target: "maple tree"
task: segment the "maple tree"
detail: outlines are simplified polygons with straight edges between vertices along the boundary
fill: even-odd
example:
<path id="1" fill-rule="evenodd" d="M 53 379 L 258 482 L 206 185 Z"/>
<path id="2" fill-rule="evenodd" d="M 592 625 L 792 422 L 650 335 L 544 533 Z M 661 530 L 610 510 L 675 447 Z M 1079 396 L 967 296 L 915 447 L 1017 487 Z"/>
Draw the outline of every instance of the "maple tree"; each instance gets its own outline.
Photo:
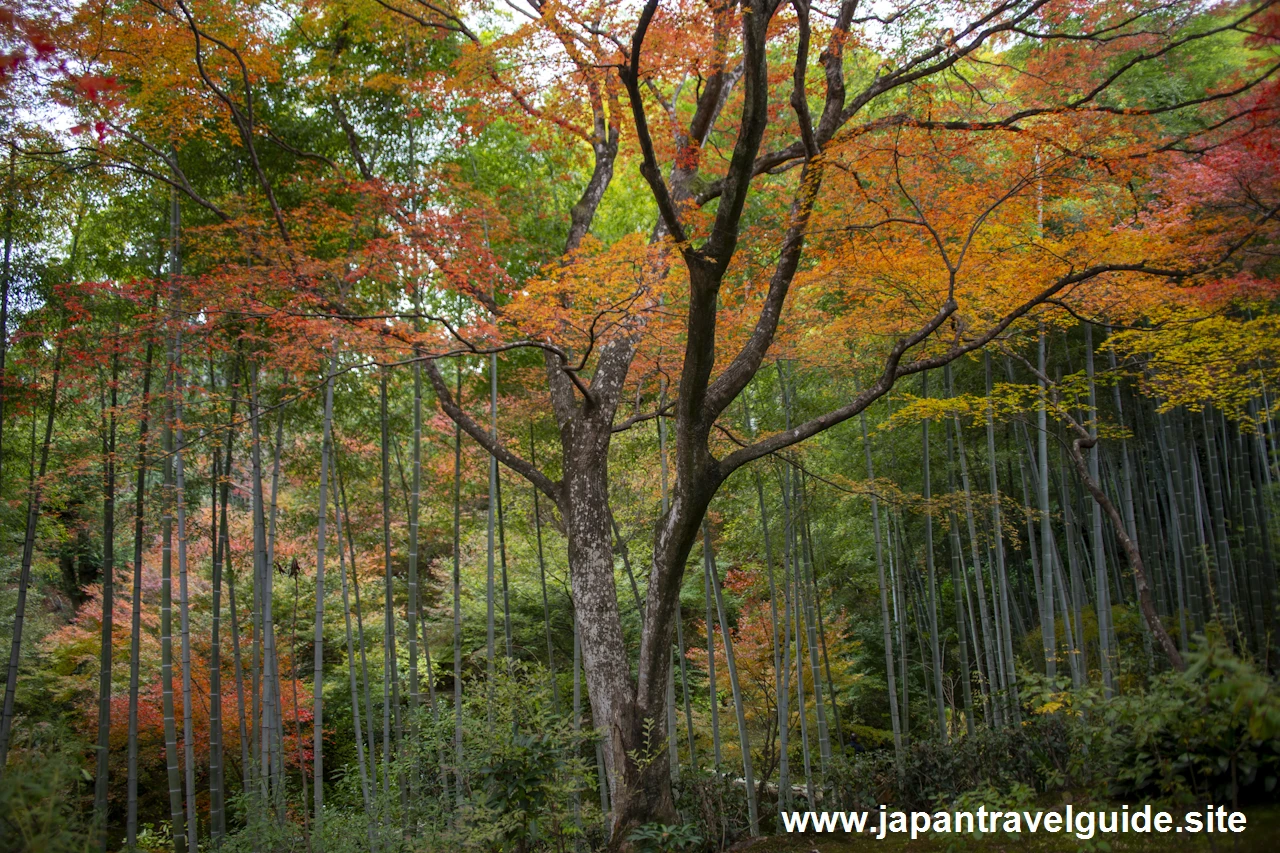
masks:
<path id="1" fill-rule="evenodd" d="M 807 79 L 812 24 L 808 7 L 798 5 L 783 42 L 795 58 L 793 96 L 770 78 L 771 28 L 777 5 L 709 9 L 709 31 L 740 40 L 740 66 L 710 68 L 689 117 L 672 169 L 666 176 L 648 122 L 644 87 L 660 88 L 664 67 L 643 64 L 649 28 L 662 26 L 657 2 L 645 6 L 628 41 L 618 38 L 618 74 L 626 88 L 642 174 L 652 192 L 669 249 L 634 270 L 656 276 L 652 293 L 640 282 L 594 303 L 614 333 L 579 342 L 576 351 L 597 353 L 589 387 L 565 353 L 547 352 L 549 393 L 561 434 L 563 475 L 557 483 L 518 456 L 455 405 L 438 369 L 428 367 L 442 407 L 479 443 L 557 502 L 565 519 L 595 717 L 608 720 L 616 843 L 634 826 L 672 814 L 667 768 L 661 760 L 639 768 L 626 755 L 646 752 L 644 720 L 663 718 L 675 593 L 707 507 L 721 484 L 741 465 L 804 440 L 861 412 L 902 377 L 943 365 L 992 341 L 1036 308 L 1096 282 L 1179 280 L 1214 269 L 1274 215 L 1264 207 L 1220 254 L 1192 261 L 1150 229 L 1117 229 L 1107 193 L 1158 160 L 1158 153 L 1200 136 L 1202 125 L 1170 132 L 1153 119 L 1182 105 L 1119 104 L 1109 96 L 1127 72 L 1260 14 L 1255 8 L 1206 29 L 1128 42 L 1125 31 L 1144 15 L 1070 17 L 1042 5 L 999 4 L 924 46 L 911 44 L 849 92 L 843 55 L 853 28 L 856 4 L 840 6 L 820 57 L 826 89 L 816 122 L 810 113 Z M 832 213 L 854 236 L 839 249 L 878 253 L 912 298 L 909 305 L 887 301 L 865 315 L 881 325 L 863 331 L 895 336 L 891 347 L 863 357 L 881 365 L 872 384 L 844 405 L 783 432 L 718 452 L 717 421 L 757 373 L 775 338 L 812 229 L 820 228 L 824 188 L 840 199 L 867 199 L 861 211 L 832 204 Z M 683 308 L 683 337 L 670 409 L 675 435 L 675 478 L 670 508 L 657 524 L 638 673 L 633 682 L 618 621 L 607 491 L 609 439 L 629 421 L 616 416 L 649 322 L 644 302 L 653 310 Z M 967 98 L 967 80 L 948 81 L 949 71 L 970 59 L 985 66 L 985 54 L 1006 33 L 1031 39 L 1025 68 L 1000 67 L 1016 100 L 998 104 Z M 1110 226 L 1106 239 L 1094 227 L 1077 230 L 1043 222 L 1044 196 L 1068 181 L 1095 185 L 1097 215 Z M 757 175 L 793 168 L 799 175 L 774 191 L 784 198 L 779 226 L 739 245 L 746 202 Z M 742 93 L 740 117 L 730 120 L 728 165 L 695 194 L 702 147 L 731 81 Z M 1233 101 L 1270 75 L 1266 69 L 1190 100 L 1222 105 L 1209 126 L 1249 119 L 1258 107 Z M 865 281 L 874 300 L 893 295 L 861 258 L 830 250 L 824 258 L 856 286 Z M 613 171 L 612 130 L 597 133 L 593 179 Z M 681 267 L 679 301 L 665 302 L 661 282 Z M 735 273 L 735 259 L 767 250 L 761 269 Z M 720 341 L 721 302 L 730 312 L 736 295 L 744 304 Z M 769 120 L 785 101 L 789 97 L 796 123 Z M 592 100 L 598 130 L 617 117 Z M 995 169 L 962 177 L 975 160 L 992 163 Z M 597 205 L 591 182 L 576 211 Z M 714 199 L 714 212 L 696 212 Z M 573 228 L 566 248 L 578 246 Z"/>

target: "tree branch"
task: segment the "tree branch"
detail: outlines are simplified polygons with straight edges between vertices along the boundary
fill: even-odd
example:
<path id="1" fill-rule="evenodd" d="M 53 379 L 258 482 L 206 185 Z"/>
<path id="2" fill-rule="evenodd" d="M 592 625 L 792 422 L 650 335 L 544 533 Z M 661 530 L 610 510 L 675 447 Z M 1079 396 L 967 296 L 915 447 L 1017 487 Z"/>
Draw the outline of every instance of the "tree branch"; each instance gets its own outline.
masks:
<path id="1" fill-rule="evenodd" d="M 436 358 L 423 358 L 427 374 L 442 408 L 451 419 L 489 453 L 513 471 L 521 475 L 558 505 L 560 501 L 560 487 L 532 464 L 508 450 L 500 441 L 458 406 L 436 364 Z"/>
<path id="2" fill-rule="evenodd" d="M 660 215 L 668 233 L 680 244 L 686 244 L 687 238 L 667 186 L 660 172 L 652 139 L 649 129 L 640 88 L 639 67 L 644 39 L 658 5 L 658 0 L 647 0 L 633 35 L 628 65 L 619 69 L 630 103 L 637 139 L 641 147 L 642 157 L 641 173 L 648 184 L 657 204 Z"/>
<path id="3" fill-rule="evenodd" d="M 888 391 L 899 378 L 943 366 L 968 353 L 980 349 L 995 339 L 1019 319 L 1066 288 L 1108 273 L 1131 272 L 1181 279 L 1193 273 L 1188 271 L 1157 268 L 1141 263 L 1096 265 L 1061 277 L 1007 314 L 982 334 L 937 355 L 925 357 L 903 364 L 902 360 L 906 352 L 932 335 L 959 307 L 950 299 L 919 329 L 896 343 L 886 358 L 884 367 L 877 380 L 846 405 L 814 418 L 791 429 L 773 435 L 732 453 L 718 463 L 718 476 L 723 479 L 743 464 L 797 443 L 855 416 Z"/>

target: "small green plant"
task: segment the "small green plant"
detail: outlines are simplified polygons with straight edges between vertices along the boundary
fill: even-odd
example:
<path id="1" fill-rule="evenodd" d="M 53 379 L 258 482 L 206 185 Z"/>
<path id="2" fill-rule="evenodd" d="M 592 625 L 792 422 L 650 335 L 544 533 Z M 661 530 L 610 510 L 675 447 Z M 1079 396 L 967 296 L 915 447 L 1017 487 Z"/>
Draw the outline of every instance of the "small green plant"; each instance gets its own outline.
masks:
<path id="1" fill-rule="evenodd" d="M 154 851 L 158 853 L 172 849 L 173 845 L 170 824 L 162 823 L 158 826 L 148 823 L 141 826 L 137 835 L 137 848 L 141 851 Z"/>
<path id="2" fill-rule="evenodd" d="M 695 850 L 703 844 L 703 840 L 696 826 L 692 824 L 668 825 L 652 823 L 640 826 L 628 836 L 628 840 L 635 844 L 641 853 L 675 853 Z"/>
<path id="3" fill-rule="evenodd" d="M 989 810 L 1015 811 L 1033 808 L 1035 804 L 1035 790 L 1022 782 L 1014 781 L 1004 788 L 987 783 L 960 794 L 950 801 L 939 801 L 938 808 L 960 811 L 975 811 L 979 806 L 984 806 Z"/>
<path id="4" fill-rule="evenodd" d="M 651 718 L 645 718 L 642 725 L 642 742 L 645 746 L 639 749 L 627 751 L 627 756 L 640 772 L 644 772 L 648 768 L 659 758 L 665 754 L 668 742 L 666 734 L 661 732 L 658 728 L 658 720 Z"/>

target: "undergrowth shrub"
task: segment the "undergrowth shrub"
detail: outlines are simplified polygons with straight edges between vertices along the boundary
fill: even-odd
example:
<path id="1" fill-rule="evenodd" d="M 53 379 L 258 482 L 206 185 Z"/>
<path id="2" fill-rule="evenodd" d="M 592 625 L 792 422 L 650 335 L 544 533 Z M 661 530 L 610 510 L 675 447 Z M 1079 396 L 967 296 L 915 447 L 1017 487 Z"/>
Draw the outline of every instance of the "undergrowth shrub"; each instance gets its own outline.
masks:
<path id="1" fill-rule="evenodd" d="M 481 681 L 466 686 L 462 710 L 463 754 L 459 763 L 454 741 L 456 720 L 449 697 L 440 697 L 435 711 L 428 707 L 407 714 L 401 723 L 405 733 L 404 747 L 386 765 L 379 750 L 375 778 L 369 778 L 371 804 L 366 810 L 358 767 L 348 766 L 325 788 L 326 813 L 319 839 L 304 837 L 301 814 L 290 814 L 286 821 L 270 820 L 249 801 L 232 807 L 251 818 L 222 848 L 227 853 L 247 853 L 265 848 L 277 853 L 323 848 L 327 853 L 354 853 L 374 847 L 387 853 L 435 853 L 439 851 L 513 851 L 554 851 L 562 853 L 601 845 L 604 831 L 597 793 L 594 756 L 595 732 L 574 730 L 569 717 L 553 706 L 545 670 L 517 661 L 488 684 Z M 300 792 L 290 791 L 289 801 L 301 802 Z M 380 729 L 373 740 L 381 745 Z"/>
<path id="2" fill-rule="evenodd" d="M 676 807 L 690 834 L 701 840 L 695 846 L 675 848 L 682 850 L 720 850 L 747 836 L 749 831 L 749 815 L 745 789 L 735 776 L 723 773 L 717 774 L 704 771 L 693 771 L 686 766 L 681 768 L 681 775 L 674 785 Z M 770 814 L 763 801 L 758 807 L 762 819 Z"/>
<path id="3" fill-rule="evenodd" d="M 927 809 L 954 799 L 959 793 L 978 789 L 1004 791 L 1019 789 L 1043 790 L 1048 768 L 1064 765 L 1069 744 L 1065 722 L 1050 716 L 1030 719 L 1021 726 L 1001 729 L 978 729 L 974 734 L 945 742 L 935 739 L 915 739 L 905 751 L 900 772 L 891 748 L 833 757 L 831 794 L 844 808 L 871 809 L 886 804 L 909 809 Z"/>
<path id="4" fill-rule="evenodd" d="M 1065 680 L 1024 673 L 1022 680 L 1023 719 L 1020 725 L 997 730 L 980 729 L 973 735 L 952 740 L 916 739 L 905 751 L 899 768 L 891 748 L 834 757 L 826 792 L 845 808 L 875 808 L 881 803 L 909 809 L 951 808 L 967 802 L 993 804 L 1071 792 L 1095 799 L 1246 804 L 1275 801 L 1280 780 L 1280 692 L 1276 680 L 1250 661 L 1235 655 L 1213 631 L 1188 656 L 1188 671 L 1161 673 L 1142 686 L 1107 699 L 1096 685 L 1073 690 Z"/>
<path id="5" fill-rule="evenodd" d="M 1038 677 L 1028 678 L 1024 696 L 1036 718 L 1057 717 L 1064 722 L 1069 744 L 1066 764 L 1041 767 L 1043 788 L 1079 788 L 1115 799 L 1156 799 L 1179 803 L 1206 801 L 1241 803 L 1274 801 L 1280 773 L 1280 691 L 1275 680 L 1248 660 L 1235 656 L 1223 641 L 1212 634 L 1189 653 L 1186 673 L 1168 672 L 1154 677 L 1144 689 L 1106 699 L 1097 687 L 1069 690 Z"/>
<path id="6" fill-rule="evenodd" d="M 43 724 L 26 730 L 15 730 L 16 739 L 9 763 L 0 779 L 0 850 L 29 851 L 33 853 L 75 853 L 90 849 L 88 816 L 83 806 L 85 797 L 92 789 L 92 779 L 82 767 L 78 755 L 60 746 L 58 737 L 52 727 Z"/>

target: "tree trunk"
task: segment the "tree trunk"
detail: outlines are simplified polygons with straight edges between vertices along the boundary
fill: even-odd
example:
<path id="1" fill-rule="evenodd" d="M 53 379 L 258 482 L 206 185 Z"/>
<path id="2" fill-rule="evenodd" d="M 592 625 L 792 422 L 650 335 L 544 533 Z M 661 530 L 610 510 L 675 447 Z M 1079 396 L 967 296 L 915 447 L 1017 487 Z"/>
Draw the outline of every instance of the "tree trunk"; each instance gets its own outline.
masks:
<path id="1" fill-rule="evenodd" d="M 1172 641 L 1164 627 L 1155 608 L 1140 553 L 1134 540 L 1128 535 L 1122 516 L 1098 483 L 1090 475 L 1082 450 L 1089 448 L 1096 438 L 1089 437 L 1075 438 L 1071 445 L 1071 454 L 1078 474 L 1095 500 L 1100 504 L 1110 520 L 1116 537 L 1121 543 L 1133 571 L 1138 592 L 1139 606 L 1148 627 L 1165 655 L 1176 670 L 1184 671 L 1186 666 L 1176 646 Z"/>
<path id="2" fill-rule="evenodd" d="M 1004 545 L 999 480 L 997 472 L 993 409 L 990 403 L 992 391 L 992 374 L 990 352 L 984 355 L 984 372 L 986 393 L 988 400 L 986 411 L 986 425 L 990 487 L 992 503 L 992 530 L 997 578 L 993 581 L 999 587 L 999 600 L 1003 623 L 1002 645 L 1008 708 L 1010 722 L 1016 725 L 1020 722 L 1019 702 L 1012 637 L 1013 626 L 1010 614 L 1011 603 Z"/>
<path id="3" fill-rule="evenodd" d="M 455 722 L 454 733 L 455 788 L 457 810 L 461 811 L 464 805 L 463 768 L 464 761 L 462 691 L 462 624 L 460 566 L 461 484 L 461 427 L 455 423 L 454 443 L 453 524 L 452 612 L 453 642 L 453 709 Z M 457 373 L 457 403 L 462 406 L 462 376 L 460 366 Z"/>
<path id="4" fill-rule="evenodd" d="M 326 530 L 328 507 L 328 480 L 333 414 L 333 382 L 338 363 L 336 343 L 325 385 L 317 530 L 317 542 L 315 586 L 315 607 L 313 677 L 314 690 L 313 701 L 313 737 L 314 837 L 323 846 L 323 633 L 325 588 L 324 567 L 326 551 Z M 358 710 L 353 703 L 353 713 Z M 413 612 L 412 600 L 409 612 Z"/>
<path id="5" fill-rule="evenodd" d="M 1094 501 L 1092 516 L 1093 561 L 1095 576 L 1095 605 L 1097 617 L 1100 667 L 1105 698 L 1110 698 L 1114 690 L 1114 683 L 1112 667 L 1113 655 L 1113 644 L 1111 634 L 1111 613 L 1106 559 L 1103 544 L 1102 506 Z M 1085 322 L 1086 373 L 1088 377 L 1089 431 L 1096 444 L 1089 451 L 1089 472 L 1095 482 L 1100 480 L 1098 449 L 1096 445 L 1098 416 L 1094 376 L 1094 354 L 1091 324 Z M 1118 384 L 1115 388 L 1115 403 L 1118 416 L 1122 417 Z M 1129 514 L 1132 514 L 1132 497 L 1126 494 Z M 1124 463 L 1127 483 L 1128 461 L 1126 452 Z M 1122 454 L 1126 450 L 1122 444 Z M 1133 536 L 1133 527 L 1129 531 Z"/>
<path id="6" fill-rule="evenodd" d="M 333 468 L 341 505 L 340 510 L 344 520 L 341 524 L 346 531 L 346 540 L 351 566 L 351 584 L 354 595 L 356 622 L 356 639 L 360 656 L 360 681 L 363 691 L 365 721 L 364 730 L 367 741 L 366 752 L 372 796 L 376 798 L 378 784 L 375 733 L 367 652 L 363 622 L 363 611 L 357 567 L 354 540 L 341 470 L 338 460 L 337 444 L 333 441 Z M 353 715 L 361 713 L 359 703 L 353 705 Z"/>
<path id="7" fill-rule="evenodd" d="M 719 718 L 719 701 L 715 654 L 715 626 L 713 610 L 714 602 L 711 575 L 714 570 L 710 539 L 709 521 L 703 520 L 703 565 L 705 620 L 705 630 L 707 641 L 707 670 L 709 707 L 711 723 L 713 750 L 713 769 L 718 774 L 722 763 Z"/>
<path id="8" fill-rule="evenodd" d="M 387 400 L 387 369 L 384 365 L 380 370 L 380 427 L 382 510 L 382 535 L 384 570 L 382 716 L 382 766 L 384 795 L 390 797 L 390 774 L 392 762 L 393 733 L 392 718 L 392 682 L 398 678 L 396 670 L 397 662 L 394 645 L 395 641 L 395 629 L 393 603 L 393 583 L 390 520 L 390 445 Z"/>
<path id="9" fill-rule="evenodd" d="M 992 722 L 997 728 L 1003 725 L 1003 715 L 998 694 L 1003 676 L 997 667 L 998 657 L 997 643 L 993 637 L 991 617 L 987 603 L 984 575 L 978 549 L 976 523 L 973 510 L 972 491 L 962 425 L 956 416 L 953 429 L 957 444 L 956 450 L 960 468 L 961 484 L 963 490 L 966 521 L 970 544 L 970 555 L 975 583 L 975 595 L 977 599 L 982 651 L 980 666 L 984 665 L 991 698 Z M 950 392 L 954 395 L 949 367 L 947 377 Z"/>
<path id="10" fill-rule="evenodd" d="M 892 634 L 889 607 L 889 590 L 885 575 L 879 502 L 875 486 L 875 476 L 865 413 L 860 418 L 868 482 L 871 492 L 871 509 L 875 550 L 880 596 L 882 639 L 884 646 L 887 687 L 896 763 L 900 774 L 902 770 L 903 746 L 896 686 L 896 678 Z M 968 678 L 967 665 L 963 677 Z M 967 711 L 972 714 L 970 706 Z"/>
<path id="11" fill-rule="evenodd" d="M 928 587 L 928 610 L 930 634 L 930 647 L 939 738 L 945 742 L 947 738 L 946 709 L 943 691 L 943 667 L 939 636 L 938 601 L 933 529 L 932 487 L 930 457 L 930 418 L 924 418 L 921 425 L 922 439 L 922 457 L 921 462 L 923 486 L 926 567 Z M 923 372 L 921 378 L 921 396 L 928 399 L 928 372 Z"/>
<path id="12" fill-rule="evenodd" d="M 3 458 L 3 435 L 7 341 L 8 308 L 12 278 L 13 219 L 16 206 L 15 189 L 16 146 L 11 143 L 9 147 L 8 173 L 4 211 L 4 240 L 3 261 L 0 267 L 0 465 Z M 3 774 L 3 761 L 0 759 L 0 774 Z M 0 484 L 3 483 L 2 468 L 0 468 Z"/>
<path id="13" fill-rule="evenodd" d="M 572 684 L 572 730 L 575 737 L 581 733 L 582 717 L 581 644 L 575 614 L 573 623 Z M 573 793 L 573 808 L 575 824 L 580 833 L 583 829 L 581 814 L 581 795 L 579 789 L 575 787 Z M 601 786 L 605 785 L 603 780 L 599 780 Z"/>
<path id="14" fill-rule="evenodd" d="M 966 734 L 971 736 L 974 731 L 974 711 L 972 691 L 972 671 L 970 667 L 969 648 L 971 644 L 965 624 L 964 567 L 958 515 L 953 509 L 949 513 L 950 541 L 953 592 L 960 668 L 960 678 L 965 715 Z M 957 491 L 954 469 L 953 423 L 948 423 L 946 432 L 949 486 L 952 493 Z"/>
<path id="15" fill-rule="evenodd" d="M 210 661 L 210 809 L 211 839 L 216 847 L 226 834 L 225 807 L 225 759 L 223 730 L 221 671 L 221 621 L 223 564 L 230 564 L 229 539 L 221 535 L 227 528 L 226 519 L 235 427 L 236 397 L 232 393 L 224 462 L 217 444 L 213 447 L 211 499 L 212 603 Z M 217 386 L 211 359 L 209 388 L 212 392 Z M 223 520 L 219 525 L 219 510 Z"/>
<path id="16" fill-rule="evenodd" d="M 141 411 L 139 419 L 138 456 L 134 521 L 134 550 L 131 604 L 131 633 L 128 731 L 126 839 L 126 849 L 135 849 L 137 834 L 138 742 L 138 695 L 140 683 L 142 562 L 147 476 L 147 448 L 151 404 L 150 393 L 153 343 L 149 335 L 145 351 Z"/>
<path id="17" fill-rule="evenodd" d="M 680 626 L 682 618 L 680 600 L 677 594 L 675 622 L 677 626 L 677 645 L 672 648 L 671 653 L 675 657 L 670 666 L 667 677 L 667 732 L 671 777 L 673 782 L 678 779 L 680 773 L 678 720 L 675 693 L 675 672 L 678 665 L 684 674 L 684 651 Z M 655 418 L 659 444 L 661 512 L 664 516 L 669 510 L 669 492 L 665 429 L 662 418 Z M 665 380 L 662 384 L 660 400 L 665 402 Z M 691 749 L 690 754 L 691 765 L 695 767 L 693 753 Z M 685 696 L 687 702 L 687 680 L 685 680 Z M 692 731 L 690 715 L 690 736 Z"/>
<path id="18" fill-rule="evenodd" d="M 173 459 L 174 464 L 179 585 L 179 613 L 181 636 L 181 675 L 182 679 L 184 760 L 187 812 L 188 849 L 194 851 L 198 846 L 198 815 L 196 806 L 194 713 L 193 700 L 186 520 L 183 409 L 184 384 L 182 377 L 182 332 L 181 325 L 184 321 L 181 311 L 179 290 L 176 281 L 171 290 L 174 306 L 174 318 L 178 326 L 174 335 L 171 355 L 173 368 L 173 390 L 172 409 L 174 438 Z"/>
<path id="19" fill-rule="evenodd" d="M 343 545 L 343 509 L 335 503 L 335 531 L 338 541 L 339 567 L 340 571 L 348 674 L 353 723 L 353 735 L 356 749 L 358 771 L 360 776 L 362 803 L 364 808 L 367 838 L 371 851 L 375 846 L 372 815 L 374 814 L 361 718 L 362 714 L 359 690 L 351 614 L 351 603 Z M 329 463 L 335 482 L 337 469 L 336 458 L 332 458 Z"/>
<path id="20" fill-rule="evenodd" d="M 534 487 L 533 494 L 534 519 L 540 582 L 544 620 L 544 630 L 547 649 L 548 670 L 553 710 L 559 711 L 559 697 L 558 684 L 556 679 L 554 651 L 546 578 L 546 568 L 542 532 L 540 509 L 540 496 L 538 490 Z M 536 465 L 537 454 L 532 421 L 530 421 L 530 442 L 531 462 Z"/>
<path id="21" fill-rule="evenodd" d="M 161 638 L 161 658 L 162 705 L 170 808 L 171 832 L 175 853 L 184 853 L 187 849 L 181 769 L 179 765 L 173 691 L 172 660 L 172 576 L 173 514 L 176 498 L 173 479 L 174 457 L 173 421 L 170 400 L 164 428 L 164 447 L 165 459 L 164 488 L 165 498 L 162 519 Z M 169 395 L 174 393 L 173 385 L 167 384 Z"/>
<path id="22" fill-rule="evenodd" d="M 733 645 L 725 610 L 722 593 L 709 533 L 709 526 L 704 521 L 704 545 L 709 555 L 710 581 L 714 595 L 717 615 L 725 650 L 726 663 L 737 720 L 749 817 L 749 832 L 752 837 L 759 836 L 759 823 L 749 736 L 746 724 L 744 707 L 738 679 Z"/>
<path id="23" fill-rule="evenodd" d="M 1040 587 L 1040 615 L 1042 639 L 1046 675 L 1051 679 L 1057 676 L 1057 648 L 1054 622 L 1052 573 L 1054 560 L 1053 543 L 1050 526 L 1049 501 L 1047 401 L 1047 382 L 1041 378 L 1039 386 L 1039 403 L 1037 411 L 1037 449 L 1039 510 L 1041 514 L 1040 523 L 1041 566 L 1042 576 Z M 1044 374 L 1046 369 L 1046 332 L 1041 323 L 1038 341 L 1038 361 L 1040 373 Z"/>
<path id="24" fill-rule="evenodd" d="M 115 534 L 116 428 L 117 385 L 119 373 L 119 344 L 118 333 L 113 335 L 109 399 L 102 414 L 105 422 L 102 443 L 104 474 L 102 575 L 102 609 L 100 651 L 97 748 L 95 780 L 94 819 L 99 849 L 105 853 L 108 842 L 108 772 L 109 762 L 113 609 L 114 605 L 114 538 Z"/>
<path id="25" fill-rule="evenodd" d="M 698 766 L 692 715 L 685 642 L 684 643 L 682 607 L 679 594 L 677 590 L 674 619 L 676 632 L 676 652 L 681 678 L 682 699 L 685 719 L 689 753 L 689 765 L 696 770 Z M 668 473 L 667 428 L 664 418 L 656 418 L 659 443 L 659 452 L 661 487 L 661 505 L 663 518 L 670 512 L 670 497 Z M 664 379 L 659 397 L 660 405 L 665 406 L 667 397 L 667 387 Z M 674 682 L 674 672 L 669 678 Z"/>

